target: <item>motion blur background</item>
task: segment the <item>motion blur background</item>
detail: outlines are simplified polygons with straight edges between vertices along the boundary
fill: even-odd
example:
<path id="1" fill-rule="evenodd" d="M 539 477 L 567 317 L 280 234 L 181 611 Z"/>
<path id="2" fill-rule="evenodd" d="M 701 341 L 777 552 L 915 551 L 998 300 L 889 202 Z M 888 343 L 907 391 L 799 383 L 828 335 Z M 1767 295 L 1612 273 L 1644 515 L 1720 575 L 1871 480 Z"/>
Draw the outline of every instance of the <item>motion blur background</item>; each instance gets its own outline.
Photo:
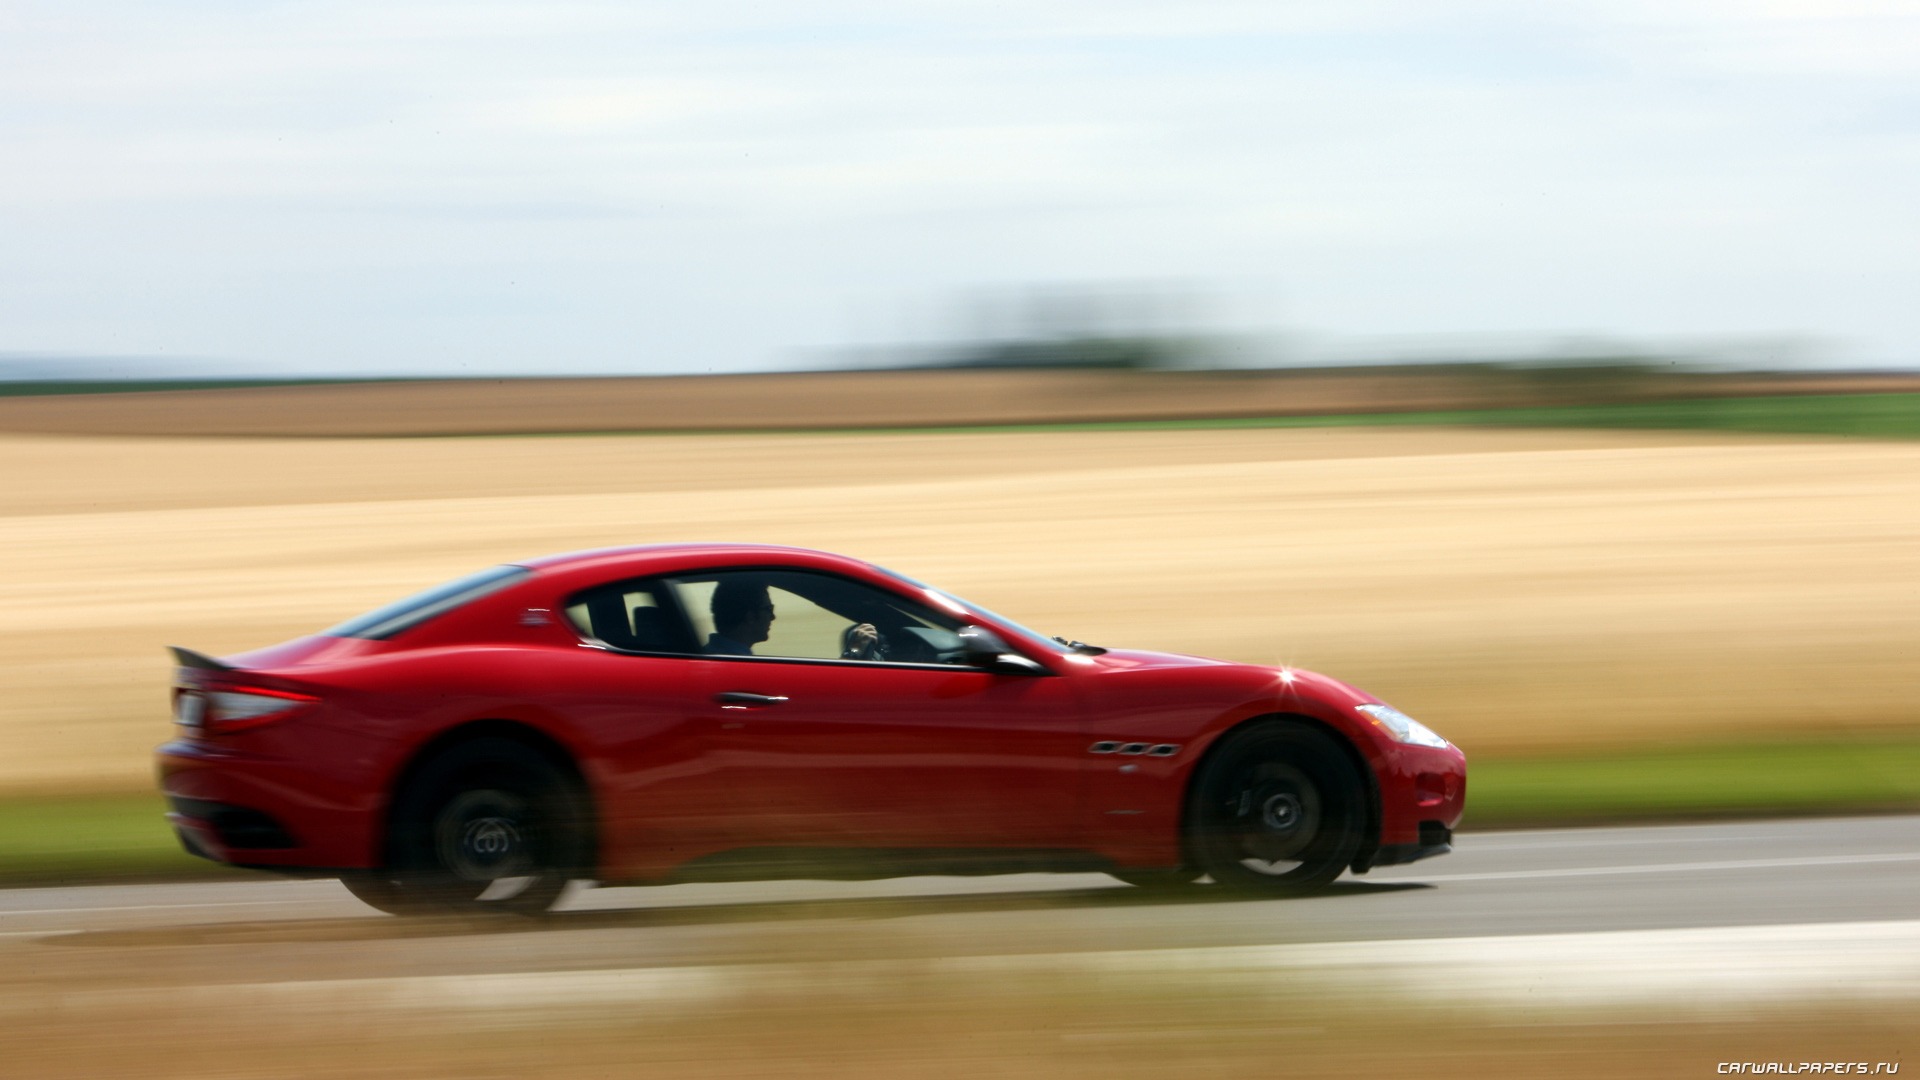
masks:
<path id="1" fill-rule="evenodd" d="M 1458 741 L 1474 764 L 1465 842 L 1488 827 L 1920 809 L 1920 721 L 1912 707 L 1920 568 L 1920 9 L 1910 2 L 918 3 L 56 5 L 23 0 L 0 9 L 0 587 L 0 881 L 20 886 L 220 875 L 175 852 L 150 789 L 148 750 L 167 735 L 168 643 L 224 654 L 289 638 L 484 564 L 607 544 L 735 538 L 839 549 L 934 582 L 1034 626 L 1089 641 L 1314 667 L 1369 688 Z M 940 1005 L 891 1067 L 947 1075 L 973 1042 L 1025 1016 L 968 982 L 914 984 Z M 1128 984 L 1088 994 L 1050 983 L 1030 991 L 1073 1015 L 1076 1069 L 1120 1067 L 1094 1008 L 1199 1009 Z M 1556 1019 L 1515 1064 L 1477 1015 L 1422 1020 L 1459 1071 L 1558 1069 Z M 890 1037 L 887 986 L 852 1002 L 840 1042 L 799 997 L 771 1002 L 825 1063 Z M 1342 1072 L 1367 1013 L 1327 1006 L 1301 1066 Z M 617 1026 L 579 1040 L 568 1068 L 616 1067 L 637 1050 Z M 1817 1010 L 1777 1050 L 1810 1056 L 1847 1024 Z M 722 1009 L 686 1034 L 690 1058 L 737 1037 L 739 1017 Z M 43 1031 L 33 1066 L 51 1075 L 91 1018 Z M 1659 1043 L 1679 1075 L 1700 1075 L 1686 1029 Z M 1221 1037 L 1223 1066 L 1261 1059 L 1260 1038 Z M 1281 1023 L 1259 1000 L 1226 1010 L 1255 1034 Z M 392 1044 L 366 1073 L 432 1071 Z M 138 949 L 87 969 L 110 983 L 138 964 Z M 1012 1067 L 1035 1051 L 1015 1038 L 980 1067 Z M 726 1068 L 780 1073 L 769 1044 Z"/>

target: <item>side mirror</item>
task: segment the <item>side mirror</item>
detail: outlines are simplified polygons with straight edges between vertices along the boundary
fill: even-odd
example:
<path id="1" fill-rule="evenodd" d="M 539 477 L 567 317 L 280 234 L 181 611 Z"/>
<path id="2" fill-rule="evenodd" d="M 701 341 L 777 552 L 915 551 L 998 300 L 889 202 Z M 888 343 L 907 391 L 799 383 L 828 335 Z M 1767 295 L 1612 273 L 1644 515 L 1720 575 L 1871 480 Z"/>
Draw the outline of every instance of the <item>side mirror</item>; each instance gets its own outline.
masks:
<path id="1" fill-rule="evenodd" d="M 1038 663 L 1017 653 L 998 634 L 984 627 L 969 624 L 958 631 L 964 660 L 969 666 L 1004 674 L 1047 674 L 1047 669 Z"/>

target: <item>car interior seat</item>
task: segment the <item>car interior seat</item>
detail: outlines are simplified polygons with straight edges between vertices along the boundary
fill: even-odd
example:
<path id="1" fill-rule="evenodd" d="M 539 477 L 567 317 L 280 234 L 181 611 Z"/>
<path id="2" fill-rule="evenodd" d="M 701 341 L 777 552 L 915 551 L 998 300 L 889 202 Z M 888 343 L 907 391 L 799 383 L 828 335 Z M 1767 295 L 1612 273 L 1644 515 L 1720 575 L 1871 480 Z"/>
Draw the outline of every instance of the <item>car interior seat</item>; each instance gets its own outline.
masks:
<path id="1" fill-rule="evenodd" d="M 644 651 L 672 651 L 674 647 L 674 636 L 671 622 L 666 612 L 656 607 L 639 607 L 631 610 L 632 644 L 623 647 Z"/>

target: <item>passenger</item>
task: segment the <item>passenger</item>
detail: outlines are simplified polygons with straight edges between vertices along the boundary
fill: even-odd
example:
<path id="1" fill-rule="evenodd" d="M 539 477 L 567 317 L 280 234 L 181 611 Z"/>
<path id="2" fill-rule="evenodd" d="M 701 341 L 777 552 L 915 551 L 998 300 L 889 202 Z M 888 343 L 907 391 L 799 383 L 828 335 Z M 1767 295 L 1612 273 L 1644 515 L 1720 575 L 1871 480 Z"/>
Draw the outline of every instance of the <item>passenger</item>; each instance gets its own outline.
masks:
<path id="1" fill-rule="evenodd" d="M 704 647 L 704 653 L 718 655 L 754 655 L 752 647 L 767 640 L 775 617 L 773 605 L 766 584 L 751 578 L 729 577 L 720 581 L 711 596 L 710 607 L 715 629 Z"/>

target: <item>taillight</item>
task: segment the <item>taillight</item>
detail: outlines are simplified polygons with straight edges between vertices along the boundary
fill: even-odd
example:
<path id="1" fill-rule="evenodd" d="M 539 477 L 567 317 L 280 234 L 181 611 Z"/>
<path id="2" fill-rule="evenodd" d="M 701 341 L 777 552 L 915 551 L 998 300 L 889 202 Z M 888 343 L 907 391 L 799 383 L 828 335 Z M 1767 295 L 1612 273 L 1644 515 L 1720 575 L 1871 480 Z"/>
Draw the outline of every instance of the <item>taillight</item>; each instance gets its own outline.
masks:
<path id="1" fill-rule="evenodd" d="M 218 735 L 254 728 L 291 717 L 318 701 L 313 696 L 286 691 L 256 687 L 240 689 L 196 689 L 176 688 L 174 700 L 175 721 L 181 726 L 208 735 Z"/>

